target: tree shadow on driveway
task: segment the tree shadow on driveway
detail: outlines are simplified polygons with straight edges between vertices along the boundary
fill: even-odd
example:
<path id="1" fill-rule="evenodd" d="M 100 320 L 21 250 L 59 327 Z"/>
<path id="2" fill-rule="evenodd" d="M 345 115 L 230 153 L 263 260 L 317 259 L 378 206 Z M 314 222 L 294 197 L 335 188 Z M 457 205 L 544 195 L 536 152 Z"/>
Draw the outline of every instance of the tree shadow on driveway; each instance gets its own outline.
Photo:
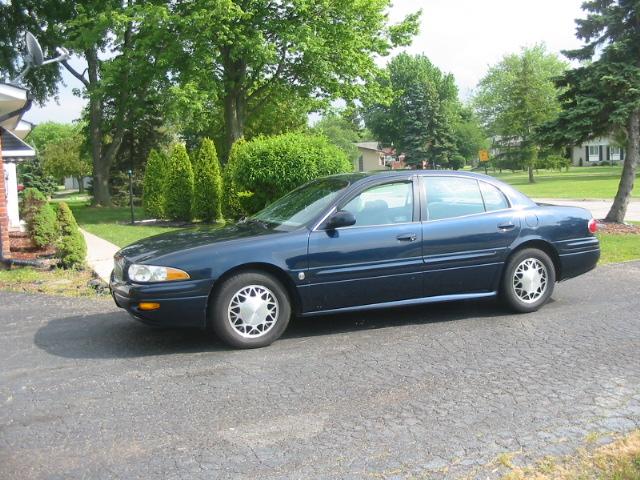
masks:
<path id="1" fill-rule="evenodd" d="M 113 312 L 73 316 L 51 320 L 35 332 L 34 343 L 41 349 L 55 356 L 78 359 L 134 358 L 147 356 L 224 351 L 231 350 L 210 333 L 199 329 L 156 328 L 141 324 L 129 317 L 125 312 Z M 282 339 L 353 333 L 384 328 L 398 328 L 404 326 L 446 322 L 468 318 L 502 317 L 506 314 L 495 301 L 485 300 L 409 307 L 293 319 Z"/>

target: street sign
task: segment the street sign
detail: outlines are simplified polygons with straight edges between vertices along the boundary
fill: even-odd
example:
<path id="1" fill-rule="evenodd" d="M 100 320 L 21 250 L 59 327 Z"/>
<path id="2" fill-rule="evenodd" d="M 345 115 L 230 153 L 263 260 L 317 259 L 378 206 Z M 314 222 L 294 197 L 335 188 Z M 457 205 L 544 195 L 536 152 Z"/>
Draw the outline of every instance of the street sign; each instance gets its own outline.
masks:
<path id="1" fill-rule="evenodd" d="M 478 154 L 480 162 L 488 162 L 489 160 L 489 151 L 486 149 L 483 149 L 479 150 Z"/>

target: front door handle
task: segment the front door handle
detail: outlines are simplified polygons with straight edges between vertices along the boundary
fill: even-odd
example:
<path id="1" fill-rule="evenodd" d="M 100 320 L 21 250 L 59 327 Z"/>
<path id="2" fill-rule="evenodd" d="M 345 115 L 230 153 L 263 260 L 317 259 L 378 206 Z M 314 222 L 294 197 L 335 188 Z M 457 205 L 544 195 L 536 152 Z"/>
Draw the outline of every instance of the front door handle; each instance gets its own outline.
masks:
<path id="1" fill-rule="evenodd" d="M 396 237 L 398 241 L 407 241 L 412 242 L 416 241 L 417 237 L 417 235 L 415 234 L 401 234 Z"/>
<path id="2" fill-rule="evenodd" d="M 501 231 L 507 231 L 512 230 L 517 226 L 513 223 L 509 222 L 510 223 L 503 223 L 498 225 L 498 229 Z"/>

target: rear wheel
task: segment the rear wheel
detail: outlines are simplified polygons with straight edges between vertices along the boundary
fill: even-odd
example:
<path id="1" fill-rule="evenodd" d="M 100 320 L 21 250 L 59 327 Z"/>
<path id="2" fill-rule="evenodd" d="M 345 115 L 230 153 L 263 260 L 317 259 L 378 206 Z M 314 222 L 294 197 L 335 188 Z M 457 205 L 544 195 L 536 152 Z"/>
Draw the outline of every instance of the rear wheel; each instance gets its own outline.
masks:
<path id="1" fill-rule="evenodd" d="M 243 272 L 229 278 L 220 286 L 212 300 L 212 304 L 209 310 L 209 321 L 214 331 L 221 340 L 230 345 L 239 348 L 256 348 L 269 345 L 281 336 L 288 324 L 291 314 L 291 306 L 286 290 L 277 279 L 268 274 L 260 272 Z"/>
<path id="2" fill-rule="evenodd" d="M 556 279 L 554 265 L 550 257 L 543 251 L 532 248 L 528 248 L 515 253 L 508 261 L 502 281 L 501 294 L 505 303 L 515 311 L 524 313 L 536 311 L 545 304 L 552 295 Z"/>

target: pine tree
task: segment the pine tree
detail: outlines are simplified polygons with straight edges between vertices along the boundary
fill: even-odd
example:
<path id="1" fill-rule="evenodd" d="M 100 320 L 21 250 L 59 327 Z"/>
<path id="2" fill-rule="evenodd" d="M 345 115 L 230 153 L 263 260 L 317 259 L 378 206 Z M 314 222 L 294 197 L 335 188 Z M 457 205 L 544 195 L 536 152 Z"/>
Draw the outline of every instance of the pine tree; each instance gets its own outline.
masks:
<path id="1" fill-rule="evenodd" d="M 150 151 L 145 170 L 143 193 L 143 205 L 146 214 L 153 218 L 165 218 L 165 188 L 167 171 L 168 159 L 165 155 L 154 149 Z"/>
<path id="2" fill-rule="evenodd" d="M 166 176 L 165 189 L 165 212 L 167 217 L 173 220 L 191 221 L 192 217 L 191 211 L 194 186 L 194 176 L 192 166 L 186 149 L 183 144 L 176 144 L 172 149 L 169 164 L 169 168 Z"/>
<path id="3" fill-rule="evenodd" d="M 222 220 L 222 197 L 223 191 L 221 171 L 214 142 L 206 137 L 202 143 L 194 164 L 194 177 L 195 175 L 193 202 L 193 215 L 194 217 L 207 222 L 218 221 Z"/>

